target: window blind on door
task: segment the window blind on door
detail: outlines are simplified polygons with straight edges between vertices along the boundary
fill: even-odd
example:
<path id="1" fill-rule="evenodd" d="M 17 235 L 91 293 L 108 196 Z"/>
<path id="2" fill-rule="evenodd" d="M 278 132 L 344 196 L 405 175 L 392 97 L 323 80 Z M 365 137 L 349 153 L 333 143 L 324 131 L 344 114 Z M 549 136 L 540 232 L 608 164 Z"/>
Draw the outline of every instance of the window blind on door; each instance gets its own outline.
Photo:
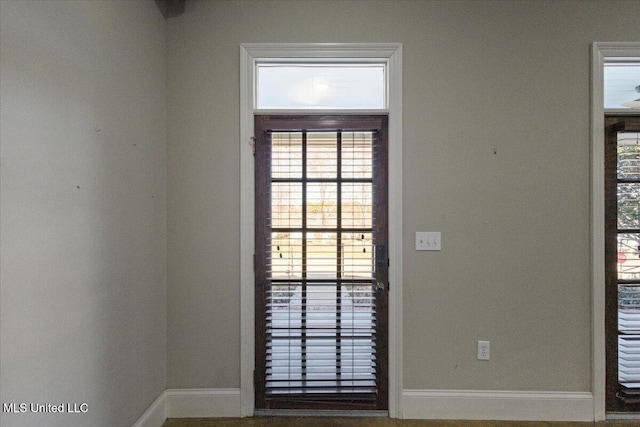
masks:
<path id="1" fill-rule="evenodd" d="M 301 131 L 270 131 L 270 166 L 267 173 L 270 186 L 268 217 L 265 233 L 266 269 L 265 291 L 266 305 L 265 334 L 266 338 L 265 391 L 267 398 L 295 399 L 300 397 L 321 399 L 326 396 L 369 402 L 376 400 L 376 300 L 374 216 L 374 159 L 376 155 L 376 131 Z"/>
<path id="2" fill-rule="evenodd" d="M 617 159 L 616 167 L 617 243 L 618 330 L 618 380 L 621 386 L 619 397 L 626 401 L 640 402 L 640 209 L 640 132 L 619 132 L 617 136 L 617 141 L 615 154 Z"/>
<path id="3" fill-rule="evenodd" d="M 604 238 L 605 248 L 604 258 L 606 307 L 605 314 L 606 346 L 606 409 L 610 412 L 637 412 L 640 408 L 640 226 L 640 122 L 638 118 L 609 116 L 605 120 L 605 168 L 604 172 L 605 196 L 605 234 Z"/>

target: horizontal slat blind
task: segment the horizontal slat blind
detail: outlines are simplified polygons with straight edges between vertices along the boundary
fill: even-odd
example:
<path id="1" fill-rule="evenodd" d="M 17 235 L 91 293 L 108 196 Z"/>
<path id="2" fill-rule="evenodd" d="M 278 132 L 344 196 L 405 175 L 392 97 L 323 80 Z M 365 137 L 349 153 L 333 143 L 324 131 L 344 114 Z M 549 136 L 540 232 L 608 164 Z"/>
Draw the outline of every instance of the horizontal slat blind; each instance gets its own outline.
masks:
<path id="1" fill-rule="evenodd" d="M 340 132 L 313 131 L 275 132 L 271 132 L 270 209 L 266 237 L 266 342 L 265 395 L 273 398 L 284 397 L 358 394 L 361 399 L 374 401 L 376 390 L 376 316 L 373 227 L 373 168 L 375 152 L 374 131 Z"/>
<path id="2" fill-rule="evenodd" d="M 617 211 L 616 215 L 617 231 L 617 275 L 618 317 L 618 380 L 621 387 L 618 395 L 623 401 L 637 403 L 640 398 L 640 133 L 625 133 L 617 133 L 616 156 L 616 197 Z"/>

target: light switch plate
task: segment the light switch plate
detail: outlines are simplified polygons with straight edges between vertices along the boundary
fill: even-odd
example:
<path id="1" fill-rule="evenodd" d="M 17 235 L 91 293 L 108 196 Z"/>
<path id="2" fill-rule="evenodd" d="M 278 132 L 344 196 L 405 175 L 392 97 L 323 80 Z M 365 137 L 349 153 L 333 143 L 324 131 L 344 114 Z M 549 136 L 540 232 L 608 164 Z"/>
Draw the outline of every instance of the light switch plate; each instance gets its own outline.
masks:
<path id="1" fill-rule="evenodd" d="M 441 232 L 416 232 L 416 250 L 421 251 L 441 251 Z"/>

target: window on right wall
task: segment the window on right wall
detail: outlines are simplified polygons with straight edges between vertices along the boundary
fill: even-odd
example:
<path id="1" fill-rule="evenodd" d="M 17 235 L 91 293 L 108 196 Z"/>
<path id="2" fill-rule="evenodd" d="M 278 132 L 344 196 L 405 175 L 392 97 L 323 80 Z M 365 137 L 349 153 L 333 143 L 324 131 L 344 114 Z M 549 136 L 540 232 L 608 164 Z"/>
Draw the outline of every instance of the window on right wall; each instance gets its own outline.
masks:
<path id="1" fill-rule="evenodd" d="M 606 326 L 606 409 L 609 414 L 640 412 L 640 58 L 627 57 L 623 58 L 607 58 L 603 69 L 605 124 L 604 156 L 605 160 L 604 192 L 605 208 L 605 241 L 604 245 Z"/>
<path id="2" fill-rule="evenodd" d="M 606 117 L 605 159 L 605 259 L 607 370 L 607 411 L 612 412 L 640 412 L 640 117 L 626 116 Z"/>

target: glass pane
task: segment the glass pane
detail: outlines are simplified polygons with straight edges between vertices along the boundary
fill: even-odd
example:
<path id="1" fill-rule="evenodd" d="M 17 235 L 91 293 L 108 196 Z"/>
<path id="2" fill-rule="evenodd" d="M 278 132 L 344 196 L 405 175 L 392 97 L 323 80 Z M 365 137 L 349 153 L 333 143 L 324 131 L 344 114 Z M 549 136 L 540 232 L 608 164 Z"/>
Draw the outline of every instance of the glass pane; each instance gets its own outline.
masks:
<path id="1" fill-rule="evenodd" d="M 337 176 L 337 135 L 333 132 L 309 132 L 307 135 L 307 178 L 328 178 L 335 179 Z"/>
<path id="2" fill-rule="evenodd" d="M 334 282 L 329 282 L 325 283 L 314 283 L 306 285 L 306 299 L 305 303 L 308 311 L 307 320 L 307 326 L 310 327 L 316 326 L 317 331 L 309 331 L 308 336 L 314 336 L 319 337 L 327 335 L 327 331 L 323 331 L 323 329 L 334 329 L 336 326 L 337 292 L 337 288 Z"/>
<path id="3" fill-rule="evenodd" d="M 342 185 L 342 224 L 344 228 L 371 228 L 372 224 L 372 183 L 360 183 L 348 184 L 346 183 Z"/>
<path id="4" fill-rule="evenodd" d="M 311 279 L 326 278 L 335 278 L 337 274 L 337 237 L 336 233 L 307 233 L 307 277 Z"/>
<path id="5" fill-rule="evenodd" d="M 640 180 L 640 133 L 618 133 L 618 150 L 617 148 L 618 164 L 617 173 L 619 179 L 635 179 Z"/>
<path id="6" fill-rule="evenodd" d="M 638 60 L 633 62 L 605 64 L 604 71 L 604 107 L 613 109 L 640 108 L 640 94 L 635 88 L 640 85 L 638 77 L 640 74 L 640 57 Z M 634 100 L 638 102 L 638 105 L 633 104 Z"/>
<path id="7" fill-rule="evenodd" d="M 296 289 L 300 286 L 295 283 L 290 284 L 273 284 L 268 293 L 268 304 L 271 312 L 274 312 L 286 310 L 290 310 L 295 307 L 295 299 Z M 272 316 L 272 324 L 277 323 L 277 316 Z M 277 332 L 273 335 L 279 335 Z"/>
<path id="8" fill-rule="evenodd" d="M 636 183 L 619 183 L 617 190 L 618 216 L 618 228 L 621 229 L 640 228 L 640 184 Z"/>
<path id="9" fill-rule="evenodd" d="M 629 389 L 640 389 L 640 335 L 622 335 L 618 337 L 618 380 L 620 384 Z M 637 390 L 633 390 L 635 395 Z"/>
<path id="10" fill-rule="evenodd" d="M 302 133 L 298 132 L 274 132 L 272 135 L 272 178 L 286 178 L 293 179 L 302 177 Z"/>
<path id="11" fill-rule="evenodd" d="M 618 243 L 617 248 L 618 254 L 617 258 L 618 266 L 618 278 L 625 280 L 640 280 L 640 234 L 625 234 L 618 234 Z"/>
<path id="12" fill-rule="evenodd" d="M 368 326 L 371 326 L 375 320 L 373 317 L 373 313 L 375 308 L 375 296 L 374 289 L 371 284 L 367 284 L 363 285 L 342 285 L 343 308 L 350 312 L 368 312 L 368 315 L 356 314 L 352 317 L 354 323 L 357 323 L 363 329 Z M 343 316 L 346 318 L 345 314 L 353 314 L 343 312 Z M 361 335 L 357 333 L 353 335 Z M 367 322 L 362 322 L 363 319 Z"/>
<path id="13" fill-rule="evenodd" d="M 355 178 L 371 178 L 372 166 L 372 132 L 346 132 L 342 134 L 342 177 L 346 179 Z"/>
<path id="14" fill-rule="evenodd" d="M 361 278 L 368 279 L 373 276 L 373 251 L 371 233 L 342 233 L 342 249 L 343 253 L 342 270 L 342 276 L 345 278 Z M 367 287 L 370 291 L 371 286 Z"/>
<path id="15" fill-rule="evenodd" d="M 275 232 L 271 234 L 271 276 L 275 279 L 281 279 L 302 278 L 302 233 L 279 233 Z"/>
<path id="16" fill-rule="evenodd" d="M 625 333 L 640 332 L 640 287 L 631 285 L 618 285 L 618 300 L 619 304 L 618 321 L 619 331 Z"/>
<path id="17" fill-rule="evenodd" d="M 272 197 L 271 201 L 272 209 L 271 214 L 272 228 L 300 228 L 302 225 L 302 183 L 272 183 Z"/>
<path id="18" fill-rule="evenodd" d="M 257 108 L 262 109 L 385 109 L 385 66 L 381 64 L 307 64 L 303 65 L 291 64 L 259 64 L 257 68 Z"/>
<path id="19" fill-rule="evenodd" d="M 307 226 L 310 228 L 320 227 L 325 228 L 329 227 L 334 228 L 337 226 L 337 185 L 334 183 L 307 183 Z"/>

